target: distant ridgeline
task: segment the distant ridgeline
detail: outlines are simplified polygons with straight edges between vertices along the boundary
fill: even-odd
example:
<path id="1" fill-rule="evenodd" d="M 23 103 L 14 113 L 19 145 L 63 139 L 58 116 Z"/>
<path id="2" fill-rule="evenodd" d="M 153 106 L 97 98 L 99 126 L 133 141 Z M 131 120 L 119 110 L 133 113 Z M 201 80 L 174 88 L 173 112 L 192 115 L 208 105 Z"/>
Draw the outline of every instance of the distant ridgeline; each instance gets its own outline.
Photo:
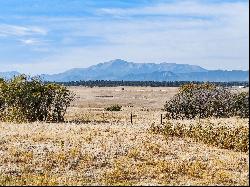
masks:
<path id="1" fill-rule="evenodd" d="M 44 74 L 38 75 L 43 81 L 54 82 L 71 82 L 65 84 L 75 84 L 84 85 L 88 84 L 92 85 L 93 84 L 97 86 L 101 84 L 102 86 L 107 85 L 111 86 L 114 84 L 115 86 L 119 85 L 123 86 L 128 85 L 139 85 L 144 86 L 148 85 L 153 86 L 153 85 L 170 86 L 182 84 L 186 82 L 194 81 L 211 82 L 249 82 L 249 71 L 237 70 L 233 70 L 229 71 L 225 70 L 208 70 L 199 66 L 195 65 L 184 64 L 168 63 L 164 62 L 159 64 L 153 63 L 139 63 L 129 62 L 119 59 L 110 61 L 91 66 L 87 68 L 75 68 L 61 73 L 53 74 Z M 8 79 L 20 74 L 19 72 L 0 72 L 0 77 Z M 94 80 L 107 80 L 102 82 L 100 82 Z M 238 85 L 240 83 L 234 83 Z"/>
<path id="2" fill-rule="evenodd" d="M 126 86 L 138 86 L 145 87 L 143 86 L 156 87 L 178 87 L 189 83 L 200 84 L 204 83 L 206 82 L 198 81 L 120 81 L 100 80 L 89 80 L 87 81 L 79 81 L 61 82 L 57 82 L 57 84 L 59 84 L 67 86 L 77 86 L 96 87 L 107 87 Z M 209 82 L 218 86 L 222 86 L 226 87 L 237 86 L 249 87 L 249 82 L 247 81 L 243 81 L 241 82 Z"/>

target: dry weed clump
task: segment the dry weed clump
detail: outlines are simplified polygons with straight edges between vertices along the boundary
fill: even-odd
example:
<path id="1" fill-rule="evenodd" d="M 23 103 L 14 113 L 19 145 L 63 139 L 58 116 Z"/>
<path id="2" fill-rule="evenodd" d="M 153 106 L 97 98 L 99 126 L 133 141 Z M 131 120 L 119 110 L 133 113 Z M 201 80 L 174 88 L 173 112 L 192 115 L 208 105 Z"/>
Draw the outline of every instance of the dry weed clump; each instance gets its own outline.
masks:
<path id="1" fill-rule="evenodd" d="M 152 125 L 151 127 L 151 131 L 164 134 L 164 136 L 168 137 L 173 136 L 181 138 L 192 138 L 194 141 L 199 142 L 225 149 L 232 149 L 232 150 L 245 152 L 249 151 L 249 127 L 245 126 L 234 126 L 236 127 L 222 125 L 220 126 L 216 126 L 208 120 L 200 122 L 196 120 L 196 123 L 187 125 L 183 123 L 178 122 L 174 124 L 170 121 L 165 122 L 162 126 Z"/>

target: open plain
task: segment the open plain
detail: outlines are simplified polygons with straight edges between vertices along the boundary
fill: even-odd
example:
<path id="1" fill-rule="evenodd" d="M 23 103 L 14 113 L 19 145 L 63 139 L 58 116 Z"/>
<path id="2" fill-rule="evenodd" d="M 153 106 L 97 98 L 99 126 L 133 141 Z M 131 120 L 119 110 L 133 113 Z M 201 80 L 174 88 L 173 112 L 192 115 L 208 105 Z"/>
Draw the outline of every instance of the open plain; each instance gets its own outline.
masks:
<path id="1" fill-rule="evenodd" d="M 95 87 L 91 88 L 81 87 L 69 87 L 76 95 L 76 99 L 68 110 L 65 123 L 37 123 L 22 124 L 0 123 L 0 185 L 235 185 L 249 185 L 249 151 L 243 152 L 227 149 L 222 149 L 216 146 L 208 145 L 201 142 L 195 142 L 192 138 L 168 137 L 152 131 L 152 126 L 161 124 L 161 113 L 164 117 L 163 104 L 178 92 L 178 88 L 153 87 Z M 180 123 L 189 126 L 198 122 L 204 125 L 208 123 L 217 126 L 223 126 L 232 128 L 241 127 L 248 128 L 249 119 L 233 118 L 182 120 L 169 120 L 162 118 L 163 122 Z M 116 103 L 122 106 L 122 111 L 105 111 L 105 108 Z"/>

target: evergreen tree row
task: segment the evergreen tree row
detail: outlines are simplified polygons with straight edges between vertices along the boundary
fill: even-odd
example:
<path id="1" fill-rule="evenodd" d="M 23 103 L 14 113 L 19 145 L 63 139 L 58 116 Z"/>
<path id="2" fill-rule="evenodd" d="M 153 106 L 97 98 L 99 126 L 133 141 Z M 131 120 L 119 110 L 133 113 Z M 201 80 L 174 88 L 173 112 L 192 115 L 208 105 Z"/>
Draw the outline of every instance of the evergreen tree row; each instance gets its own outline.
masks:
<path id="1" fill-rule="evenodd" d="M 139 86 L 143 87 L 147 86 L 152 87 L 179 87 L 183 85 L 192 83 L 195 84 L 202 84 L 206 82 L 192 81 L 161 81 L 163 82 L 155 81 L 121 81 L 101 80 L 89 80 L 87 81 L 81 81 L 61 82 L 57 82 L 57 84 L 59 84 L 67 86 L 77 86 L 96 87 L 107 87 L 126 86 Z M 214 84 L 217 86 L 229 87 L 234 86 L 242 86 L 247 87 L 249 86 L 249 82 L 247 81 L 243 82 L 209 82 Z"/>

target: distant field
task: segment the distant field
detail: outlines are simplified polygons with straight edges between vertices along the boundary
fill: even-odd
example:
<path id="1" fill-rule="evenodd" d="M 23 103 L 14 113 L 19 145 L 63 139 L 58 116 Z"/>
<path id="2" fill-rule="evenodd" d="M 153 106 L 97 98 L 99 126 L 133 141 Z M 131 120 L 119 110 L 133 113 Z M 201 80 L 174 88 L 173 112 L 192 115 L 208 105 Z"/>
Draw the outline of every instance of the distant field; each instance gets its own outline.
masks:
<path id="1" fill-rule="evenodd" d="M 245 185 L 249 185 L 249 151 L 241 152 L 230 149 L 222 149 L 217 146 L 209 145 L 202 142 L 195 142 L 192 138 L 184 137 L 167 137 L 159 133 L 152 132 L 152 125 L 160 125 L 163 104 L 178 92 L 178 88 L 156 87 L 114 87 L 110 88 L 106 87 L 101 88 L 69 87 L 76 95 L 77 99 L 73 102 L 66 115 L 67 123 L 51 124 L 47 123 L 13 124 L 0 123 L 0 185 Z M 168 120 L 173 124 L 180 123 L 187 127 L 200 122 L 205 127 L 208 123 L 216 127 L 231 127 L 232 133 L 236 127 L 248 129 L 249 119 L 242 119 L 234 117 L 223 119 L 185 120 Z M 104 111 L 104 108 L 116 103 L 122 106 L 122 110 L 117 112 Z M 133 124 L 130 123 L 132 113 Z M 163 122 L 168 121 L 163 118 Z"/>
<path id="2" fill-rule="evenodd" d="M 85 87 L 68 87 L 76 93 L 79 98 L 75 103 L 78 107 L 88 108 L 89 107 L 93 108 L 98 107 L 103 107 L 107 106 L 111 104 L 118 103 L 125 107 L 129 106 L 133 106 L 137 108 L 144 107 L 150 108 L 156 110 L 154 109 L 159 109 L 163 107 L 163 105 L 167 99 L 170 99 L 173 95 L 177 93 L 178 89 L 177 87 L 95 87 L 91 88 Z M 101 97 L 99 96 L 113 96 L 111 97 Z"/>

